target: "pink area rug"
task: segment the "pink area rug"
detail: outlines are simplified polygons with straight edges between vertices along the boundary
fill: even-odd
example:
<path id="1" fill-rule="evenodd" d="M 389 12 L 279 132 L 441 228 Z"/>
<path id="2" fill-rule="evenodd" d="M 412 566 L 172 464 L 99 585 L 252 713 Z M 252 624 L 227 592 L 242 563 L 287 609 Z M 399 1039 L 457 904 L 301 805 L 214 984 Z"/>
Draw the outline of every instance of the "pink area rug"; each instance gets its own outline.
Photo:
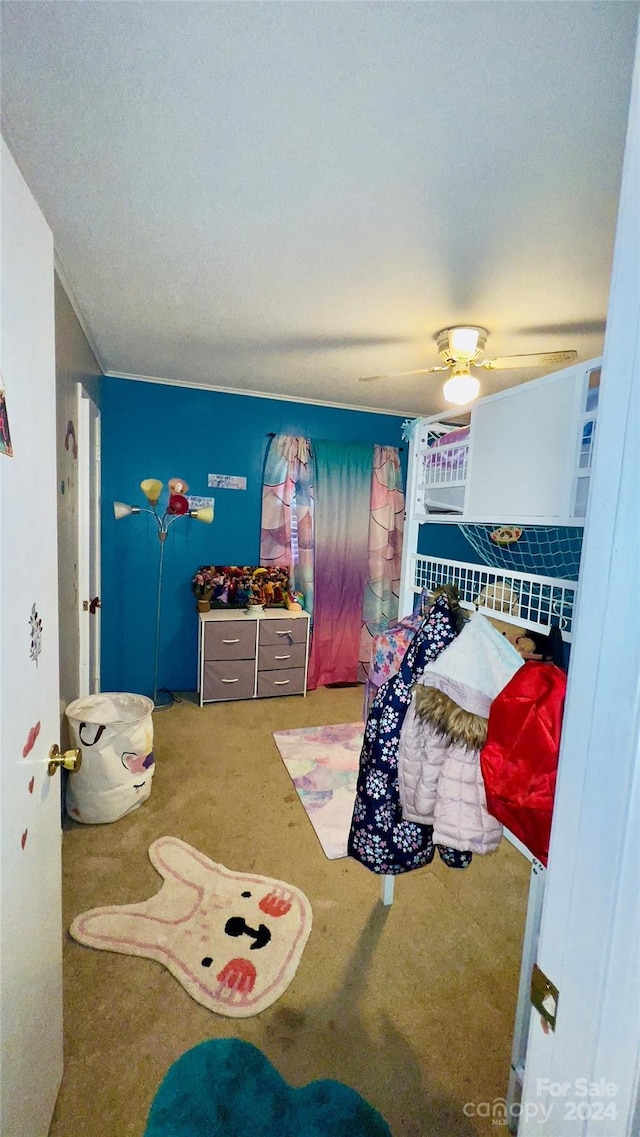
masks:
<path id="1" fill-rule="evenodd" d="M 352 723 L 274 732 L 274 739 L 303 806 L 316 833 L 327 858 L 337 859 L 347 856 L 347 844 L 356 790 L 356 783 L 364 730 L 363 722 Z"/>

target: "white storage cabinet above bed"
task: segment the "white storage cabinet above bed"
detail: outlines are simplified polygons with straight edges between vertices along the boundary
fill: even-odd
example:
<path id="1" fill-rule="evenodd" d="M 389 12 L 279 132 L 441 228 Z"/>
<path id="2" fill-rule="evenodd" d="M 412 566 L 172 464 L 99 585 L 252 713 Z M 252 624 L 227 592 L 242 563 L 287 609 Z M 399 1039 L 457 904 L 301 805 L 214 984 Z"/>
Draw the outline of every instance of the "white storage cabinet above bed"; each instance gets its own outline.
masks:
<path id="1" fill-rule="evenodd" d="M 471 410 L 468 425 L 464 423 L 465 412 L 418 420 L 411 443 L 407 500 L 409 522 L 482 522 L 506 524 L 584 525 L 589 475 L 594 442 L 600 362 L 598 358 L 479 400 Z"/>

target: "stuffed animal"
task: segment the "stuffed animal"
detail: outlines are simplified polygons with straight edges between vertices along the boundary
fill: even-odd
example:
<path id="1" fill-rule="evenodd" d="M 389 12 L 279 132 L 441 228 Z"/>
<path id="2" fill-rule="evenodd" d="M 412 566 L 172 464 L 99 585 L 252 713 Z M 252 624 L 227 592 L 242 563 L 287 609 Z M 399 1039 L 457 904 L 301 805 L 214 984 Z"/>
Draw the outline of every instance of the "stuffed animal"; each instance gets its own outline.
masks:
<path id="1" fill-rule="evenodd" d="M 552 627 L 547 634 L 521 627 L 492 616 L 486 616 L 496 630 L 506 638 L 515 648 L 523 659 L 545 662 L 552 662 L 563 669 L 565 668 L 563 644 L 560 628 Z"/>
<path id="2" fill-rule="evenodd" d="M 486 585 L 474 600 L 476 607 L 489 609 L 500 612 L 508 612 L 512 615 L 519 615 L 519 595 L 503 582 Z"/>

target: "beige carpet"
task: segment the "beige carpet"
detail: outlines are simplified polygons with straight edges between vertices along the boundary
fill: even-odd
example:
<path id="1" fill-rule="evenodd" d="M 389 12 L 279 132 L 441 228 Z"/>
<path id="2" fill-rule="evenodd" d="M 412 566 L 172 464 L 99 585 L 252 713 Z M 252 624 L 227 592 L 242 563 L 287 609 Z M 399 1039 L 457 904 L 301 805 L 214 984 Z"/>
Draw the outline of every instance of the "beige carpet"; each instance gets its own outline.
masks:
<path id="1" fill-rule="evenodd" d="M 360 688 L 312 691 L 306 698 L 266 699 L 200 708 L 188 700 L 154 716 L 157 768 L 151 797 L 136 811 L 112 825 L 88 826 L 67 823 L 63 845 L 64 927 L 78 914 L 99 904 L 128 904 L 156 891 L 159 879 L 146 854 L 154 839 L 169 833 L 192 845 L 214 861 L 290 882 L 307 895 L 314 913 L 313 929 L 294 979 L 280 999 L 260 1015 L 240 1020 L 223 1019 L 194 1002 L 166 969 L 155 961 L 87 949 L 65 936 L 65 1074 L 50 1137 L 140 1137 L 154 1092 L 171 1063 L 190 1047 L 210 1037 L 238 1037 L 257 1045 L 293 1086 L 329 1076 L 351 1085 L 385 1116 L 395 1137 L 472 1137 L 496 1134 L 491 1122 L 464 1112 L 465 1103 L 489 1103 L 506 1092 L 528 883 L 528 863 L 505 841 L 493 857 L 477 858 L 466 872 L 449 871 L 438 859 L 432 865 L 396 880 L 394 905 L 382 908 L 379 880 L 351 859 L 326 860 L 272 740 L 272 731 L 356 720 L 362 707 Z"/>

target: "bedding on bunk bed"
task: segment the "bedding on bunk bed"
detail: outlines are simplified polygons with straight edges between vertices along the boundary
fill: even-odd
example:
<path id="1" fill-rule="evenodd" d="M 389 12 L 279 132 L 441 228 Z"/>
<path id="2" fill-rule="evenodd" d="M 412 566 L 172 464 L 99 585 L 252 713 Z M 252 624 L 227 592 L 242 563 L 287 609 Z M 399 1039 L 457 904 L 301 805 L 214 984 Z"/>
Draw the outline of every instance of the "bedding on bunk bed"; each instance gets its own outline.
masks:
<path id="1" fill-rule="evenodd" d="M 430 606 L 428 590 L 423 588 L 415 602 L 413 612 L 389 624 L 385 630 L 376 634 L 372 639 L 369 669 L 365 686 L 364 712 L 363 717 L 365 722 L 372 702 L 379 687 L 398 672 L 401 663 L 412 640 L 420 626 Z"/>
<path id="2" fill-rule="evenodd" d="M 455 480 L 456 476 L 464 473 L 465 465 L 468 452 L 470 426 L 463 426 L 455 429 L 437 437 L 429 446 L 429 448 L 423 455 L 424 472 L 428 481 L 430 471 L 436 471 L 441 481 L 443 471 L 450 475 L 451 480 Z"/>
<path id="3" fill-rule="evenodd" d="M 469 449 L 470 426 L 456 428 L 442 435 L 428 434 L 428 447 L 420 453 L 420 487 L 418 496 L 422 498 L 422 508 L 431 513 L 461 513 L 463 508 Z"/>

